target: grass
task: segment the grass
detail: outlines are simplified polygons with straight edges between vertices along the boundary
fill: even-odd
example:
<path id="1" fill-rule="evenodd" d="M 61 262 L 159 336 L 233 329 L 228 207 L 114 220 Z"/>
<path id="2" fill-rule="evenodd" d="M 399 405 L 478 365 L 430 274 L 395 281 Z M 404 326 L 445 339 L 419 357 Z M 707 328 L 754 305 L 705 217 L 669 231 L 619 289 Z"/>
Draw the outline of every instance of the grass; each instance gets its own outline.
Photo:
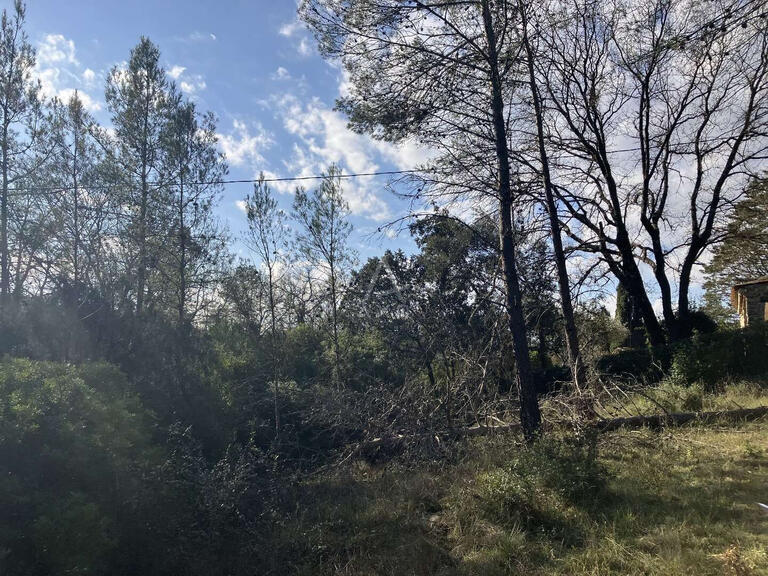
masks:
<path id="1" fill-rule="evenodd" d="M 609 418 L 666 412 L 715 411 L 723 411 L 747 408 L 755 408 L 768 405 L 768 381 L 750 381 L 728 382 L 721 384 L 715 394 L 710 393 L 701 385 L 683 386 L 668 380 L 656 386 L 625 396 L 618 397 L 614 395 L 615 400 L 606 403 L 600 412 L 601 417 Z"/>
<path id="2" fill-rule="evenodd" d="M 394 464 L 375 466 L 356 461 L 331 476 L 304 481 L 279 522 L 273 551 L 274 565 L 263 570 L 304 575 L 576 575 L 701 575 L 768 576 L 768 518 L 754 503 L 768 499 L 768 419 L 727 427 L 697 426 L 659 431 L 623 431 L 602 436 L 595 441 L 563 438 L 544 441 L 535 450 L 527 450 L 506 437 L 474 439 L 463 445 L 451 462 L 411 467 Z"/>

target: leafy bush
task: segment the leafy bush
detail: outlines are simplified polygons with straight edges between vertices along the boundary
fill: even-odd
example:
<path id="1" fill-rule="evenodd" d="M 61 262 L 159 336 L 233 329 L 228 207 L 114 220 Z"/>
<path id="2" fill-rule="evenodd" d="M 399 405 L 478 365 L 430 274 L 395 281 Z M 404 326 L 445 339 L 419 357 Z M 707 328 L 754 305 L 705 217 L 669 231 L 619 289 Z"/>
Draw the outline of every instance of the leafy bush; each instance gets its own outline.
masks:
<path id="1" fill-rule="evenodd" d="M 89 573 L 104 567 L 116 549 L 116 535 L 120 529 L 118 518 L 135 493 L 138 461 L 152 461 L 148 451 L 150 433 L 149 420 L 134 397 L 126 394 L 126 378 L 115 368 L 105 364 L 74 366 L 18 359 L 0 361 L 0 511 L 0 540 L 7 549 L 6 567 L 0 561 L 0 572 L 10 575 Z"/>
<path id="2" fill-rule="evenodd" d="M 670 377 L 673 382 L 683 385 L 698 383 L 711 390 L 725 380 L 765 376 L 768 371 L 768 324 L 740 330 L 729 330 L 706 334 L 699 334 L 690 339 L 675 346 L 670 371 Z"/>
<path id="3" fill-rule="evenodd" d="M 510 527 L 521 528 L 527 532 L 555 538 L 571 545 L 577 544 L 581 538 L 569 511 L 570 507 L 590 507 L 606 495 L 608 476 L 607 472 L 597 459 L 596 436 L 555 438 L 541 440 L 533 447 L 523 451 L 513 460 L 509 468 L 492 471 L 479 477 L 478 496 L 485 515 L 494 521 Z"/>
<path id="4" fill-rule="evenodd" d="M 600 373 L 618 380 L 637 380 L 647 383 L 658 383 L 668 376 L 674 384 L 685 386 L 700 382 L 706 389 L 713 389 L 726 380 L 733 379 L 761 377 L 768 373 L 768 325 L 760 325 L 741 330 L 735 329 L 710 332 L 697 332 L 693 337 L 666 347 L 626 349 L 614 354 L 602 357 L 595 366 Z"/>
<path id="5" fill-rule="evenodd" d="M 652 349 L 643 347 L 623 349 L 614 354 L 604 356 L 597 361 L 596 366 L 598 372 L 606 376 L 620 380 L 638 380 L 648 383 L 654 383 L 660 381 L 668 371 L 671 360 L 671 351 L 666 347 L 659 347 Z"/>

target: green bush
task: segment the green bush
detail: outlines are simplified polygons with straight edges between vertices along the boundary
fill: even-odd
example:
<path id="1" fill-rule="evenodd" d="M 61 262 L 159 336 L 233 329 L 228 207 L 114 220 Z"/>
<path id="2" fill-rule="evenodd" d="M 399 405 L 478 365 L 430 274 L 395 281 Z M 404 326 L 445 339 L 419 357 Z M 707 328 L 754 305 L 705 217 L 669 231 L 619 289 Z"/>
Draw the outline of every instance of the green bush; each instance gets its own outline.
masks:
<path id="1" fill-rule="evenodd" d="M 616 353 L 602 357 L 597 361 L 596 368 L 599 373 L 618 380 L 639 380 L 646 383 L 656 383 L 663 379 L 669 369 L 671 361 L 671 350 L 666 347 L 659 347 L 652 349 L 643 347 L 623 349 Z"/>
<path id="2" fill-rule="evenodd" d="M 726 380 L 766 376 L 768 372 L 768 324 L 740 330 L 728 330 L 707 334 L 699 334 L 690 339 L 675 346 L 669 375 L 672 381 L 678 384 L 687 386 L 698 382 L 707 389 L 713 389 Z"/>
<path id="3" fill-rule="evenodd" d="M 119 370 L 107 364 L 76 366 L 20 359 L 0 361 L 0 531 L 0 541 L 7 551 L 5 565 L 0 558 L 0 574 L 15 575 L 99 573 L 117 550 L 116 534 L 121 530 L 120 519 L 127 512 L 139 480 L 137 468 L 139 462 L 149 462 L 150 421 L 135 398 L 126 393 L 127 381 Z"/>
<path id="4" fill-rule="evenodd" d="M 708 390 L 714 389 L 725 380 L 760 377 L 768 375 L 768 325 L 761 325 L 743 329 L 735 329 L 696 333 L 693 337 L 666 347 L 625 349 L 615 354 L 602 357 L 597 363 L 596 367 L 599 373 L 618 380 L 629 380 L 655 384 L 668 377 L 673 383 L 683 386 L 700 383 Z"/>

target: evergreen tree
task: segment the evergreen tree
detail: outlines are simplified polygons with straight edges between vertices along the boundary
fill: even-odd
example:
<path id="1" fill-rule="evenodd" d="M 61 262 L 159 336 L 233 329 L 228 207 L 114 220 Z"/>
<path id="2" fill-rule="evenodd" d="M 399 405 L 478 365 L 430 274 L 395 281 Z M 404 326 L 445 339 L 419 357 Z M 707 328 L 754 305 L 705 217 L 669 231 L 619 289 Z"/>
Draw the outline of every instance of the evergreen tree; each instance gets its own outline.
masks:
<path id="1" fill-rule="evenodd" d="M 126 69 L 114 67 L 108 78 L 105 96 L 115 130 L 115 150 L 116 160 L 125 175 L 126 187 L 123 203 L 128 217 L 120 234 L 125 244 L 126 272 L 132 286 L 135 313 L 141 316 L 151 295 L 147 293 L 148 274 L 158 260 L 158 243 L 163 237 L 164 209 L 170 202 L 167 188 L 168 170 L 163 164 L 163 136 L 170 118 L 175 89 L 169 82 L 165 71 L 160 64 L 160 50 L 147 38 L 143 37 L 132 52 Z"/>
<path id="2" fill-rule="evenodd" d="M 56 101 L 54 105 L 56 121 L 54 134 L 55 146 L 49 171 L 50 183 L 63 190 L 51 199 L 51 206 L 57 226 L 54 236 L 50 240 L 56 244 L 53 253 L 57 263 L 57 284 L 72 304 L 90 286 L 97 284 L 105 256 L 104 242 L 114 223 L 111 189 L 106 178 L 103 149 L 97 139 L 97 127 L 95 121 L 86 110 L 77 92 L 66 103 Z"/>
<path id="3" fill-rule="evenodd" d="M 172 103 L 169 122 L 165 125 L 161 140 L 162 164 L 166 172 L 168 205 L 163 220 L 168 223 L 165 233 L 167 241 L 162 247 L 163 275 L 164 283 L 157 289 L 162 292 L 161 296 L 175 315 L 180 329 L 185 330 L 211 302 L 213 289 L 221 274 L 221 269 L 227 258 L 227 239 L 213 213 L 222 191 L 221 181 L 228 171 L 225 159 L 218 150 L 215 117 L 210 113 L 200 116 L 193 102 L 179 100 Z"/>
<path id="4" fill-rule="evenodd" d="M 25 211 L 32 199 L 19 193 L 12 193 L 10 187 L 15 184 L 19 187 L 41 164 L 40 148 L 44 141 L 42 128 L 46 118 L 39 83 L 33 76 L 36 59 L 35 49 L 30 45 L 25 29 L 26 6 L 21 0 L 16 0 L 11 11 L 3 10 L 0 25 L 0 167 L 1 171 L 0 208 L 0 307 L 6 303 L 11 293 L 12 247 L 15 243 L 16 263 L 18 268 L 20 257 L 20 245 L 23 241 L 17 228 L 15 238 L 11 239 L 11 210 Z"/>
<path id="5" fill-rule="evenodd" d="M 705 309 L 709 314 L 722 323 L 732 323 L 735 312 L 730 307 L 730 293 L 733 286 L 743 282 L 757 279 L 768 276 L 768 179 L 753 180 L 747 188 L 743 198 L 736 204 L 727 224 L 724 241 L 714 249 L 712 260 L 706 268 L 705 297 Z"/>
<path id="6" fill-rule="evenodd" d="M 349 221 L 349 206 L 342 194 L 341 169 L 333 164 L 325 175 L 319 188 L 310 193 L 301 188 L 296 191 L 293 208 L 293 216 L 300 228 L 296 238 L 297 249 L 316 270 L 320 274 L 327 285 L 327 300 L 330 311 L 331 334 L 334 363 L 334 381 L 337 386 L 341 385 L 340 376 L 341 355 L 339 339 L 339 308 L 343 298 L 348 271 L 354 260 L 354 254 L 347 244 L 352 227 Z"/>
<path id="7" fill-rule="evenodd" d="M 279 384 L 281 377 L 279 365 L 279 347 L 278 340 L 280 333 L 278 327 L 279 290 L 287 264 L 286 250 L 288 238 L 287 216 L 279 207 L 262 173 L 252 192 L 245 200 L 248 228 L 245 239 L 247 244 L 258 260 L 265 275 L 267 292 L 270 330 L 271 377 L 273 390 L 274 406 L 275 432 L 279 436 L 280 424 L 279 395 Z"/>

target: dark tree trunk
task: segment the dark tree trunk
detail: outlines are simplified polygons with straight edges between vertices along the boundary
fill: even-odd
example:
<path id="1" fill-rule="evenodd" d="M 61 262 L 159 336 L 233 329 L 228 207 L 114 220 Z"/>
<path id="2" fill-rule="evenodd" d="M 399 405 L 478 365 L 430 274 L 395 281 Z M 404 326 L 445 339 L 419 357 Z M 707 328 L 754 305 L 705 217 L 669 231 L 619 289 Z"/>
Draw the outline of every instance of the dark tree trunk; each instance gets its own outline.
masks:
<path id="1" fill-rule="evenodd" d="M 573 305 L 571 290 L 563 244 L 557 204 L 551 177 L 549 159 L 545 144 L 544 122 L 540 96 L 534 68 L 534 56 L 527 30 L 526 6 L 521 4 L 520 9 L 524 47 L 527 61 L 530 89 L 536 121 L 538 148 L 544 185 L 545 201 L 549 217 L 550 229 L 558 278 L 559 291 L 563 316 L 568 358 L 574 384 L 577 390 L 586 385 L 586 376 L 580 350 L 580 346 Z"/>
<path id="2" fill-rule="evenodd" d="M 3 127 L 2 154 L 2 197 L 0 200 L 0 306 L 4 307 L 7 305 L 10 295 L 10 265 L 8 231 L 9 205 L 8 176 L 8 128 L 6 123 Z"/>
<path id="3" fill-rule="evenodd" d="M 510 331 L 512 335 L 516 367 L 517 386 L 519 395 L 521 424 L 526 441 L 531 442 L 537 437 L 542 422 L 531 364 L 517 268 L 511 212 L 512 206 L 511 175 L 504 110 L 504 105 L 495 33 L 489 0 L 482 0 L 481 4 L 486 38 L 488 45 L 488 60 L 491 76 L 491 102 L 496 150 L 499 173 L 499 232 L 503 271 L 506 293 L 506 305 Z"/>

